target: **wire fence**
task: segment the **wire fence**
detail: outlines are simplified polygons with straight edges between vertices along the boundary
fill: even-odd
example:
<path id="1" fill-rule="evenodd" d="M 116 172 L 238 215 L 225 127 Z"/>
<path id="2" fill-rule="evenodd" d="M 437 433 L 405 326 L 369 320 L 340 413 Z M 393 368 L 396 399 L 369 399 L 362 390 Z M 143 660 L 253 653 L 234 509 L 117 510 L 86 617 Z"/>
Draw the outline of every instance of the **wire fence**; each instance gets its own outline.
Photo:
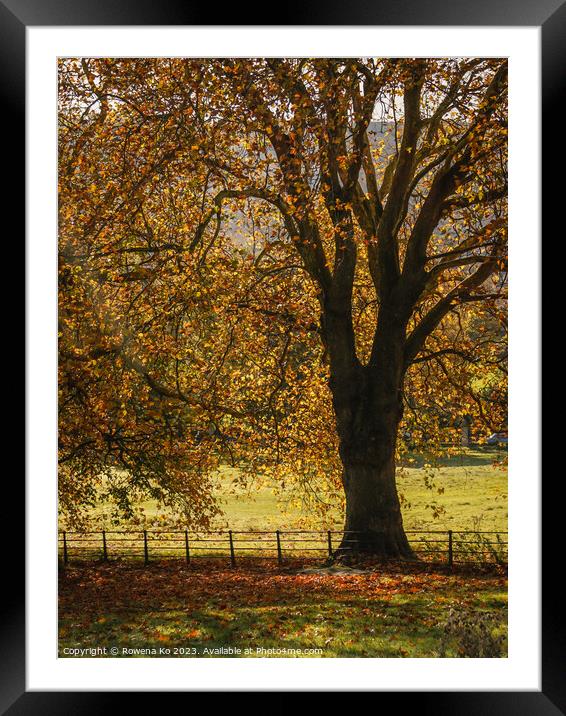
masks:
<path id="1" fill-rule="evenodd" d="M 352 531 L 333 530 L 219 531 L 198 532 L 186 530 L 103 530 L 86 532 L 64 531 L 59 532 L 59 555 L 65 565 L 71 561 L 127 559 L 140 560 L 147 564 L 152 560 L 168 558 L 184 559 L 188 563 L 200 557 L 226 559 L 233 566 L 247 557 L 265 557 L 275 559 L 282 565 L 286 559 L 318 555 L 334 557 L 339 546 L 342 552 L 355 544 L 360 533 Z M 508 553 L 508 532 L 433 530 L 426 531 L 410 530 L 405 533 L 417 558 L 428 562 L 446 564 L 450 567 L 457 564 L 486 564 L 506 565 Z"/>

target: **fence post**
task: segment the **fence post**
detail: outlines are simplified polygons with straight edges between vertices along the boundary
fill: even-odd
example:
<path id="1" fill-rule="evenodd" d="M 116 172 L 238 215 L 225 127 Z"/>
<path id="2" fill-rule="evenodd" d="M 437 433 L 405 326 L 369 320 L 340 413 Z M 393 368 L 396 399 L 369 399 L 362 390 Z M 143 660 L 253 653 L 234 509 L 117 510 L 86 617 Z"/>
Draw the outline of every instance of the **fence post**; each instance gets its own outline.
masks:
<path id="1" fill-rule="evenodd" d="M 106 539 L 106 535 L 105 530 L 102 530 L 103 553 L 103 559 L 106 563 L 108 561 L 107 544 Z"/>
<path id="2" fill-rule="evenodd" d="M 327 534 L 328 552 L 329 557 L 332 558 L 333 554 L 332 545 L 332 535 L 331 530 L 328 530 Z"/>
<path id="3" fill-rule="evenodd" d="M 64 565 L 68 564 L 68 553 L 67 542 L 66 531 L 63 531 L 63 555 Z"/>
<path id="4" fill-rule="evenodd" d="M 185 530 L 185 543 L 186 561 L 188 565 L 190 562 L 189 541 L 188 532 L 189 531 Z"/>
<path id="5" fill-rule="evenodd" d="M 148 566 L 149 560 L 148 543 L 147 530 L 144 530 L 143 534 L 144 538 L 144 564 Z"/>
<path id="6" fill-rule="evenodd" d="M 282 564 L 283 559 L 282 558 L 282 551 L 280 537 L 280 531 L 278 530 L 276 531 L 277 547 L 277 552 L 278 564 Z"/>
<path id="7" fill-rule="evenodd" d="M 236 562 L 235 559 L 235 555 L 232 530 L 230 530 L 229 533 L 230 558 L 230 560 L 231 566 L 235 566 Z"/>
<path id="8" fill-rule="evenodd" d="M 452 570 L 453 564 L 453 534 L 452 530 L 448 530 L 448 565 L 450 570 Z"/>

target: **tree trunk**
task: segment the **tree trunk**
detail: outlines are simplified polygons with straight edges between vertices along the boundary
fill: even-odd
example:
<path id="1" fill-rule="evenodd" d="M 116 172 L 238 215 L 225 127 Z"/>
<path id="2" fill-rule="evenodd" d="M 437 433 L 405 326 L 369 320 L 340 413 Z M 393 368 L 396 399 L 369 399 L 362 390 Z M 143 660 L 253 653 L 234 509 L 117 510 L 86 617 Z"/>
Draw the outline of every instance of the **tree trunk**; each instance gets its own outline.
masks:
<path id="1" fill-rule="evenodd" d="M 359 461 L 344 465 L 344 487 L 346 498 L 345 534 L 338 549 L 338 555 L 343 556 L 351 554 L 367 554 L 390 559 L 414 559 L 413 554 L 404 531 L 400 506 L 395 483 L 394 454 L 385 465 L 378 465 L 366 456 L 360 455 Z"/>
<path id="2" fill-rule="evenodd" d="M 349 388 L 334 381 L 333 386 L 334 404 L 340 441 L 340 454 L 343 466 L 343 483 L 346 500 L 345 534 L 335 556 L 340 557 L 361 553 L 389 559 L 415 559 L 405 533 L 396 485 L 395 466 L 395 452 L 398 428 L 402 413 L 399 389 L 393 389 L 383 380 L 370 377 L 367 370 L 362 369 L 355 383 L 349 382 Z"/>

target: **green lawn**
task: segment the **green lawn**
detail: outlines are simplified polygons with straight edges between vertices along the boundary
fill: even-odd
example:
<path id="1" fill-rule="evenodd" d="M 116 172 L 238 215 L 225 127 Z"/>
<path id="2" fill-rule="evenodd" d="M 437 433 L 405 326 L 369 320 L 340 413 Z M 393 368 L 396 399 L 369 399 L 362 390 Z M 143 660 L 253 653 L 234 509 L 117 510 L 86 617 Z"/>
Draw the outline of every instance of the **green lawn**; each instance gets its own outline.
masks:
<path id="1" fill-rule="evenodd" d="M 442 461 L 437 468 L 425 468 L 421 457 L 415 457 L 416 466 L 402 468 L 399 472 L 398 487 L 408 504 L 403 505 L 404 522 L 407 529 L 440 529 L 507 531 L 508 503 L 507 499 L 508 493 L 507 470 L 501 463 L 502 454 L 493 449 L 477 448 L 467 450 Z M 433 480 L 431 489 L 427 488 L 428 476 Z"/>
<path id="2" fill-rule="evenodd" d="M 70 567 L 60 572 L 59 656 L 180 657 L 405 657 L 506 656 L 507 596 L 504 575 L 451 574 L 372 571 L 362 573 L 334 572 L 297 573 L 264 564 L 261 570 L 249 568 L 228 569 L 217 564 L 194 567 L 169 561 L 144 567 L 124 564 Z M 470 622 L 449 632 L 446 625 L 451 612 Z M 89 653 L 93 647 L 106 648 L 106 653 Z M 490 652 L 469 650 L 490 648 Z"/>
<path id="3" fill-rule="evenodd" d="M 188 564 L 178 559 L 158 559 L 166 555 L 150 545 L 150 565 L 143 566 L 143 544 L 137 536 L 134 560 L 112 560 L 116 537 L 109 534 L 111 562 L 79 562 L 73 550 L 70 564 L 60 570 L 59 656 L 180 657 L 409 657 L 506 656 L 507 584 L 503 569 L 492 567 L 489 573 L 431 571 L 423 565 L 363 572 L 333 572 L 320 568 L 325 551 L 315 557 L 316 568 L 300 572 L 300 562 L 286 549 L 284 565 L 278 565 L 275 552 L 259 564 L 245 559 L 238 545 L 237 567 L 230 569 L 226 543 L 221 560 L 197 559 Z M 402 498 L 406 529 L 507 530 L 507 470 L 494 464 L 499 453 L 486 449 L 465 450 L 431 470 L 418 455 L 399 470 L 398 483 Z M 267 486 L 248 492 L 237 486 L 236 471 L 225 467 L 217 476 L 224 514 L 217 522 L 216 528 L 275 530 L 303 526 L 306 518 L 314 519 L 295 505 L 289 510 Z M 98 505 L 92 514 L 92 527 L 113 529 L 110 506 Z M 153 501 L 141 505 L 151 527 L 163 510 Z M 332 516 L 337 529 L 343 525 L 338 509 Z M 100 535 L 95 536 L 95 551 L 100 558 Z M 107 651 L 92 653 L 94 646 Z"/>
<path id="4" fill-rule="evenodd" d="M 434 468 L 426 467 L 424 458 L 415 455 L 398 472 L 398 488 L 402 497 L 405 528 L 410 530 L 439 529 L 501 531 L 507 531 L 507 468 L 493 464 L 502 457 L 502 453 L 490 448 L 462 449 L 459 454 L 443 460 Z M 223 514 L 217 518 L 214 526 L 218 529 L 253 530 L 297 529 L 309 524 L 314 527 L 341 527 L 344 523 L 339 509 L 333 510 L 328 521 L 323 525 L 294 501 L 290 506 L 272 489 L 267 486 L 245 490 L 235 481 L 236 469 L 225 467 L 218 473 L 218 491 Z M 161 514 L 163 526 L 167 525 L 167 512 L 154 501 L 139 502 L 149 526 L 155 526 Z M 100 505 L 91 511 L 93 528 L 112 527 L 112 506 Z M 127 522 L 119 526 L 128 527 Z"/>

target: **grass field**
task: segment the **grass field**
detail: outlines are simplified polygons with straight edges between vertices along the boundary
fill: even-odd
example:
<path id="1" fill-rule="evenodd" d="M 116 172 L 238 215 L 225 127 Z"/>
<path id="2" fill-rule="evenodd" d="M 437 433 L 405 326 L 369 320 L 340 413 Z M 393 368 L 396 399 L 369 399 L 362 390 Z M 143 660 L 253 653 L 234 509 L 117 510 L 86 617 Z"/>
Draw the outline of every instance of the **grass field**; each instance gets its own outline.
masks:
<path id="1" fill-rule="evenodd" d="M 507 470 L 496 463 L 503 455 L 493 448 L 462 449 L 459 454 L 443 460 L 434 468 L 425 467 L 423 458 L 414 455 L 413 462 L 398 470 L 398 489 L 403 498 L 403 511 L 405 528 L 411 530 L 439 529 L 507 531 Z M 237 470 L 226 467 L 218 475 L 218 491 L 223 514 L 216 519 L 214 527 L 218 529 L 255 530 L 295 529 L 307 526 L 342 528 L 343 518 L 339 509 L 333 510 L 324 525 L 294 502 L 290 505 L 267 486 L 245 490 L 235 480 Z M 149 525 L 167 524 L 168 513 L 153 500 L 138 503 Z M 102 504 L 91 511 L 93 528 L 111 527 L 112 506 Z M 129 523 L 120 523 L 126 528 Z"/>
<path id="2" fill-rule="evenodd" d="M 178 559 L 160 560 L 153 547 L 149 565 L 143 566 L 143 551 L 136 542 L 137 561 L 74 562 L 60 569 L 59 606 L 59 654 L 63 657 L 356 657 L 419 657 L 506 656 L 507 582 L 503 569 L 492 567 L 490 572 L 448 573 L 425 566 L 356 571 L 321 567 L 324 554 L 310 562 L 287 555 L 283 566 L 273 557 L 257 562 L 238 559 L 236 568 L 230 568 L 228 557 L 218 560 L 200 559 L 187 564 Z M 403 497 L 404 522 L 407 529 L 507 530 L 507 470 L 494 464 L 499 454 L 489 449 L 465 450 L 430 470 L 419 457 L 398 472 L 398 485 Z M 288 510 L 268 486 L 246 491 L 235 485 L 235 471 L 225 467 L 217 477 L 224 515 L 218 519 L 215 528 L 270 530 L 303 527 L 310 515 L 295 505 Z M 112 527 L 110 506 L 98 505 L 92 512 L 93 528 Z M 148 527 L 160 522 L 157 502 L 142 503 Z M 335 509 L 330 521 L 340 529 L 342 515 Z"/>
<path id="3" fill-rule="evenodd" d="M 505 575 L 451 574 L 381 571 L 356 572 L 316 570 L 302 574 L 265 563 L 260 569 L 244 568 L 228 569 L 202 563 L 196 567 L 173 562 L 159 563 L 147 567 L 123 564 L 69 567 L 60 571 L 59 654 L 63 657 L 83 656 L 156 657 L 410 657 L 506 656 L 507 596 Z M 472 621 L 448 633 L 447 622 L 451 612 Z M 96 647 L 107 651 L 89 652 Z M 490 652 L 469 650 L 489 648 Z"/>

